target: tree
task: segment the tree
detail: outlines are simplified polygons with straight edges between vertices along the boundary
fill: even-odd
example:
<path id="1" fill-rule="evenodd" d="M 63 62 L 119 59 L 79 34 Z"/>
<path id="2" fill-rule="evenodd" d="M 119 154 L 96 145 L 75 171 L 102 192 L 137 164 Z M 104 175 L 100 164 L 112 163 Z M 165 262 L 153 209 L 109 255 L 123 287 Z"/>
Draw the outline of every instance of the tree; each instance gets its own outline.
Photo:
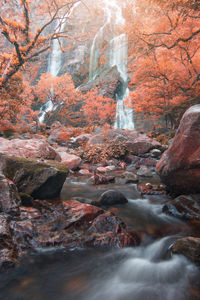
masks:
<path id="1" fill-rule="evenodd" d="M 7 0 L 9 1 L 0 0 L 1 9 L 0 18 L 0 29 L 3 39 L 1 42 L 2 49 L 6 49 L 6 51 L 0 51 L 0 86 L 5 86 L 9 79 L 25 66 L 29 62 L 42 53 L 50 49 L 51 40 L 67 36 L 67 33 L 63 29 L 62 25 L 66 20 L 75 4 L 82 0 L 43 0 L 42 2 L 29 0 Z M 53 32 L 48 33 L 48 28 L 57 21 L 57 25 L 53 31 Z M 35 22 L 37 25 L 36 15 L 40 17 L 41 27 L 35 27 Z"/>
<path id="2" fill-rule="evenodd" d="M 200 92 L 200 21 L 199 6 L 195 5 L 200 1 L 158 1 L 147 1 L 137 2 L 136 6 L 129 2 L 127 14 L 128 25 L 126 27 L 130 45 L 130 58 L 129 70 L 132 75 L 130 85 L 133 90 L 131 97 L 135 111 L 142 113 L 151 119 L 152 117 L 159 118 L 163 115 L 168 126 L 172 127 L 176 126 L 183 112 L 188 106 L 199 102 Z M 130 14 L 134 9 L 134 15 Z"/>
<path id="3" fill-rule="evenodd" d="M 24 91 L 23 97 L 31 99 L 31 103 L 35 106 L 43 104 L 47 102 L 47 106 L 48 104 L 50 108 L 43 112 L 44 114 L 44 122 L 47 124 L 55 111 L 59 118 L 63 119 L 63 122 L 69 121 L 73 120 L 74 108 L 79 103 L 80 95 L 79 91 L 75 89 L 75 87 L 71 77 L 68 73 L 66 73 L 60 77 L 56 76 L 55 77 L 48 73 L 43 73 L 35 86 L 31 86 L 28 81 L 24 83 L 25 87 L 26 87 Z M 38 110 L 38 116 L 42 113 Z"/>
<path id="4" fill-rule="evenodd" d="M 116 105 L 115 100 L 103 96 L 98 94 L 98 90 L 96 89 L 92 89 L 84 95 L 82 95 L 82 96 L 84 100 L 84 104 L 82 108 L 86 117 L 87 122 L 92 125 L 97 125 L 102 126 L 106 123 L 113 124 L 113 122 L 116 110 Z"/>

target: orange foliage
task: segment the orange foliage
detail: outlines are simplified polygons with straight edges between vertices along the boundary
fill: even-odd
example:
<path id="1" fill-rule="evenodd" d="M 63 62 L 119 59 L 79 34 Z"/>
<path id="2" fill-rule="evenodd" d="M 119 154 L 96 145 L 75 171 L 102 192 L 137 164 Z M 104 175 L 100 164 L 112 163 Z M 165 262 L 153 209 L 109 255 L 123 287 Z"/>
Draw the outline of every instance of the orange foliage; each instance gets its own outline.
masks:
<path id="1" fill-rule="evenodd" d="M 67 36 L 65 31 L 54 30 L 49 34 L 47 34 L 47 29 L 51 26 L 54 21 L 58 22 L 57 29 L 62 28 L 61 24 L 67 17 L 75 3 L 80 2 L 80 0 L 44 0 L 40 2 L 31 0 L 7 0 L 9 1 L 0 0 L 1 13 L 0 16 L 0 31 L 4 40 L 0 42 L 2 47 L 6 51 L 0 51 L 0 86 L 2 86 L 25 65 L 46 51 L 50 49 L 50 44 L 53 39 L 58 39 L 63 36 Z M 42 27 L 37 27 L 37 21 L 39 21 Z M 35 21 L 36 15 L 38 19 Z"/>
<path id="2" fill-rule="evenodd" d="M 94 125 L 98 125 L 102 126 L 106 123 L 113 123 L 114 118 L 116 110 L 116 105 L 115 100 L 103 96 L 98 94 L 98 90 L 97 89 L 93 89 L 85 94 L 84 96 L 83 94 L 85 104 L 83 106 L 83 110 L 89 124 Z"/>
<path id="3" fill-rule="evenodd" d="M 156 118 L 164 117 L 166 124 L 172 127 L 176 126 L 183 112 L 188 106 L 199 102 L 200 92 L 200 7 L 195 5 L 196 1 L 161 1 L 157 0 L 151 1 L 132 1 L 127 3 L 128 8 L 126 12 L 127 20 L 127 24 L 126 28 L 130 43 L 129 70 L 131 77 L 130 86 L 133 90 L 130 95 L 135 112 L 143 113 L 147 117 L 152 120 Z"/>

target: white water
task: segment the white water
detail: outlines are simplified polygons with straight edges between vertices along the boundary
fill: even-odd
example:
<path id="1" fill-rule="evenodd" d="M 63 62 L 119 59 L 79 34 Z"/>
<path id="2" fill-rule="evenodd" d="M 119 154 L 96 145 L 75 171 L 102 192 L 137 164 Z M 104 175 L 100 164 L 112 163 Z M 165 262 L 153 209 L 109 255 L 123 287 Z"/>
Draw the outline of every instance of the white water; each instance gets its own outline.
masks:
<path id="1" fill-rule="evenodd" d="M 124 259 L 119 264 L 117 270 L 105 277 L 103 282 L 96 283 L 91 294 L 87 295 L 87 300 L 100 300 L 104 299 L 115 300 L 180 300 L 188 299 L 187 291 L 190 280 L 197 274 L 197 270 L 195 266 L 182 256 L 174 255 L 168 259 L 162 259 L 166 254 L 166 249 L 168 249 L 173 241 L 172 237 L 166 237 L 146 247 L 140 247 L 133 249 L 132 248 L 120 250 L 121 254 L 124 253 Z"/>
<path id="2" fill-rule="evenodd" d="M 62 53 L 60 45 L 58 39 L 54 39 L 52 40 L 51 49 L 51 53 L 48 64 L 47 71 L 49 73 L 54 77 L 58 76 L 59 73 L 61 68 L 62 60 Z M 55 29 L 55 33 L 63 32 L 64 28 L 65 28 L 67 19 L 69 18 L 73 11 L 80 3 L 81 2 L 76 2 L 71 9 L 69 13 L 68 11 L 61 19 L 59 18 L 56 23 Z M 53 104 L 51 100 L 48 100 L 45 104 L 41 109 L 41 114 L 39 118 L 39 123 L 44 123 L 45 115 L 53 109 Z M 53 89 L 51 92 L 53 93 Z"/>
<path id="3" fill-rule="evenodd" d="M 125 33 L 119 34 L 118 31 L 125 23 L 125 20 L 122 14 L 122 7 L 118 4 L 117 0 L 104 0 L 104 9 L 105 21 L 103 25 L 96 34 L 93 40 L 92 46 L 91 47 L 90 58 L 89 81 L 94 80 L 98 72 L 98 60 L 101 54 L 101 49 L 99 49 L 99 42 L 103 40 L 106 28 L 107 30 L 110 25 L 110 34 L 114 37 L 110 40 L 109 47 L 109 63 L 110 67 L 116 66 L 124 82 L 123 86 L 123 90 L 121 94 L 117 95 L 117 99 L 116 120 L 114 124 L 115 128 L 128 129 L 134 129 L 133 113 L 133 109 L 125 105 L 124 100 L 129 96 L 128 81 L 127 68 L 128 46 L 127 38 Z"/>

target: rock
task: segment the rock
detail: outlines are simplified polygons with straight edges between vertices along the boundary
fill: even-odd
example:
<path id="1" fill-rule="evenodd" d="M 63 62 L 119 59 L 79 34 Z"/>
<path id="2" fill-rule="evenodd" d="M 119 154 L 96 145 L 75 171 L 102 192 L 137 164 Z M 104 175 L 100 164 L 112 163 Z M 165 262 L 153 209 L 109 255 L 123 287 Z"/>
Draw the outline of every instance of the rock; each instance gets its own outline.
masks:
<path id="1" fill-rule="evenodd" d="M 79 172 L 80 175 L 87 176 L 91 175 L 90 171 L 87 169 L 81 169 Z"/>
<path id="2" fill-rule="evenodd" d="M 99 134 L 92 136 L 88 141 L 88 145 L 93 145 L 104 144 L 105 140 L 103 136 L 104 135 Z"/>
<path id="3" fill-rule="evenodd" d="M 127 198 L 121 193 L 121 192 L 113 190 L 109 190 L 105 192 L 100 196 L 100 197 L 99 201 L 101 205 L 106 205 L 123 204 L 128 202 Z"/>
<path id="4" fill-rule="evenodd" d="M 6 248 L 10 248 L 11 240 L 11 234 L 9 226 L 9 221 L 10 217 L 6 214 L 2 213 L 0 213 L 0 249 Z"/>
<path id="5" fill-rule="evenodd" d="M 95 171 L 94 172 L 94 176 L 92 178 L 93 184 L 97 185 L 102 184 L 106 184 L 113 183 L 115 180 L 115 176 L 111 176 L 99 174 Z"/>
<path id="6" fill-rule="evenodd" d="M 141 166 L 139 170 L 137 171 L 137 175 L 141 177 L 152 177 L 153 175 L 152 171 L 146 166 L 142 165 L 144 166 Z"/>
<path id="7" fill-rule="evenodd" d="M 151 150 L 151 156 L 154 158 L 159 158 L 162 154 L 162 152 L 158 149 L 155 149 Z"/>
<path id="8" fill-rule="evenodd" d="M 8 213 L 16 213 L 21 203 L 21 201 L 16 187 L 12 181 L 5 178 L 1 173 L 0 178 L 0 211 L 2 211 Z"/>
<path id="9" fill-rule="evenodd" d="M 61 158 L 61 163 L 67 166 L 69 169 L 74 170 L 78 169 L 79 168 L 82 161 L 83 160 L 79 157 L 75 155 L 71 154 L 68 153 L 63 151 L 59 149 L 60 150 L 57 150 Z"/>
<path id="10" fill-rule="evenodd" d="M 200 195 L 181 195 L 175 199 L 168 202 L 163 206 L 163 212 L 186 221 L 199 222 L 200 220 Z"/>
<path id="11" fill-rule="evenodd" d="M 120 75 L 116 66 L 114 66 L 110 68 L 101 72 L 99 76 L 98 76 L 93 80 L 84 85 L 80 86 L 79 89 L 82 93 L 85 93 L 89 91 L 94 88 L 98 88 L 98 94 L 110 98 L 115 99 L 116 93 L 117 95 L 122 87 L 123 81 L 123 80 Z"/>
<path id="12" fill-rule="evenodd" d="M 172 143 L 168 149 L 163 155 L 157 165 L 156 169 L 158 174 L 161 178 L 162 182 L 166 184 L 170 192 L 174 193 L 175 195 L 188 194 L 192 194 L 200 192 L 200 105 L 195 105 L 186 111 L 181 121 L 178 129 Z"/>
<path id="13" fill-rule="evenodd" d="M 20 193 L 24 193 L 30 195 L 34 198 L 43 199 L 53 198 L 59 195 L 63 185 L 68 173 L 67 167 L 62 164 L 56 163 L 42 163 L 34 160 L 30 160 L 23 158 L 13 157 L 0 154 L 0 167 L 7 178 L 13 181 L 16 185 Z"/>
<path id="14" fill-rule="evenodd" d="M 20 195 L 22 206 L 29 207 L 33 206 L 33 199 L 34 201 L 33 197 L 32 197 L 29 195 L 24 193 L 20 193 Z"/>
<path id="15" fill-rule="evenodd" d="M 17 262 L 15 258 L 14 259 L 13 250 L 11 249 L 4 249 L 0 250 L 0 270 L 4 270 L 15 266 Z"/>
<path id="16" fill-rule="evenodd" d="M 63 146 L 67 146 L 68 140 L 69 140 L 72 133 L 72 130 L 63 126 L 58 126 L 57 128 L 52 130 L 47 140 L 50 145 L 58 144 Z"/>
<path id="17" fill-rule="evenodd" d="M 68 142 L 68 147 L 72 148 L 74 149 L 84 145 L 88 142 L 91 137 L 92 139 L 92 135 L 90 134 L 83 134 L 79 135 L 80 136 L 70 138 Z"/>
<path id="18" fill-rule="evenodd" d="M 132 154 L 137 155 L 141 155 L 147 153 L 151 150 L 155 148 L 162 148 L 162 146 L 159 142 L 155 140 L 150 138 L 147 136 L 143 134 L 141 135 L 140 135 L 136 138 L 129 142 L 130 144 L 130 149 Z"/>
<path id="19" fill-rule="evenodd" d="M 106 166 L 105 169 L 109 172 L 115 171 L 117 169 L 116 166 L 112 165 L 110 166 Z"/>
<path id="20" fill-rule="evenodd" d="M 11 225 L 13 236 L 13 240 L 19 253 L 24 253 L 24 250 L 32 248 L 32 249 L 40 247 L 41 248 L 62 246 L 66 248 L 83 247 L 89 246 L 92 247 L 99 247 L 103 248 L 108 247 L 123 247 L 137 244 L 136 243 L 136 234 L 134 237 L 127 232 L 126 226 L 118 217 L 98 207 L 73 200 L 66 201 L 57 203 L 37 200 L 36 202 L 42 214 L 37 213 L 37 209 L 35 209 L 35 218 L 33 208 L 23 208 L 24 213 L 21 217 L 21 220 L 14 220 Z"/>
<path id="21" fill-rule="evenodd" d="M 107 173 L 107 171 L 108 171 L 106 167 L 99 167 L 95 170 L 99 173 Z"/>
<path id="22" fill-rule="evenodd" d="M 33 138 L 35 139 L 22 140 L 24 139 L 15 139 L 9 140 L 1 137 L 0 140 L 0 153 L 3 153 L 9 155 L 27 158 L 33 159 L 32 158 L 46 159 L 59 161 L 61 160 L 59 156 L 56 152 L 45 140 L 39 139 Z"/>
<path id="23" fill-rule="evenodd" d="M 135 173 L 126 171 L 125 173 L 124 171 L 124 173 L 120 175 L 115 178 L 115 183 L 119 184 L 123 184 L 136 183 L 138 182 L 138 177 Z"/>
<path id="24" fill-rule="evenodd" d="M 200 238 L 192 237 L 186 237 L 184 238 L 183 238 L 176 240 L 172 247 L 172 252 L 175 254 L 181 254 L 187 257 L 188 259 L 197 264 L 200 265 Z"/>

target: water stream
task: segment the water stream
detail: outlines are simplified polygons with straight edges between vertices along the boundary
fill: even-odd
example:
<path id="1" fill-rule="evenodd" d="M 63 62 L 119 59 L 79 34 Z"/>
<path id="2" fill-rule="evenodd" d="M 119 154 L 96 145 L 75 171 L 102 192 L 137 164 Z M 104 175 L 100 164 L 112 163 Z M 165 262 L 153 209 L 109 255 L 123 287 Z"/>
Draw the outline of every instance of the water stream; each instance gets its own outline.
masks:
<path id="1" fill-rule="evenodd" d="M 134 129 L 133 113 L 133 109 L 127 105 L 125 105 L 125 100 L 129 96 L 128 79 L 127 69 L 128 47 L 128 43 L 127 38 L 125 33 L 119 33 L 119 30 L 124 26 L 125 22 L 122 12 L 122 7 L 117 0 L 109 0 L 111 1 L 104 0 L 104 16 L 105 20 L 102 26 L 96 34 L 93 40 L 90 53 L 90 58 L 89 79 L 90 81 L 94 80 L 100 71 L 98 65 L 98 61 L 102 53 L 101 54 L 102 49 L 98 46 L 104 41 L 106 35 L 108 38 L 108 31 L 110 36 L 109 47 L 109 67 L 117 66 L 118 71 L 120 75 L 123 80 L 123 84 L 121 92 L 116 97 L 117 102 L 116 115 L 116 120 L 114 126 L 115 128 L 128 129 Z"/>
<path id="2" fill-rule="evenodd" d="M 138 194 L 134 184 L 119 186 L 113 185 L 107 186 L 92 186 L 89 182 L 73 178 L 66 183 L 62 192 L 61 198 L 66 200 L 74 196 L 83 196 L 94 200 L 107 188 L 119 189 L 130 199 L 127 204 L 113 207 L 109 209 L 123 218 L 131 229 L 143 234 L 142 242 L 140 247 L 110 250 L 90 249 L 74 249 L 70 251 L 63 249 L 41 249 L 27 256 L 21 263 L 19 267 L 0 277 L 0 299 L 5 300 L 100 300 L 106 299 L 113 300 L 195 300 L 200 299 L 199 289 L 196 294 L 196 286 L 199 281 L 200 271 L 184 257 L 179 255 L 171 255 L 170 248 L 174 241 L 181 236 L 187 235 L 192 231 L 186 224 L 162 213 L 162 197 L 157 198 L 152 196 L 145 199 L 138 198 Z"/>

